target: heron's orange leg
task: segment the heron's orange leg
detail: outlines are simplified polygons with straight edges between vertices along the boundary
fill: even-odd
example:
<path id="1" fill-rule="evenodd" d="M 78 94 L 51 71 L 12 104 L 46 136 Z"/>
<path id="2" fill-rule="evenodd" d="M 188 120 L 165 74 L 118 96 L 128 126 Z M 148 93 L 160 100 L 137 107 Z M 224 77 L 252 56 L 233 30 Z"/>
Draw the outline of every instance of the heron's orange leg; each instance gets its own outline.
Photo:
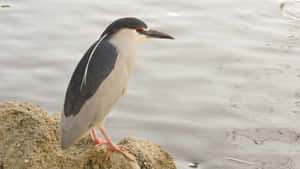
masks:
<path id="1" fill-rule="evenodd" d="M 117 145 L 113 143 L 112 142 L 107 134 L 103 128 L 100 128 L 100 130 L 103 135 L 105 139 L 106 140 L 101 139 L 100 140 L 96 134 L 95 128 L 94 130 L 93 128 L 90 134 L 90 135 L 92 139 L 96 144 L 97 147 L 102 145 L 104 144 L 108 144 L 109 146 L 109 151 L 107 153 L 105 160 L 109 160 L 108 159 L 113 151 L 116 151 L 120 153 L 126 158 L 131 161 L 133 161 L 133 159 L 131 158 L 122 151 L 123 150 L 125 150 L 132 154 L 134 154 L 128 147 L 121 145 Z"/>

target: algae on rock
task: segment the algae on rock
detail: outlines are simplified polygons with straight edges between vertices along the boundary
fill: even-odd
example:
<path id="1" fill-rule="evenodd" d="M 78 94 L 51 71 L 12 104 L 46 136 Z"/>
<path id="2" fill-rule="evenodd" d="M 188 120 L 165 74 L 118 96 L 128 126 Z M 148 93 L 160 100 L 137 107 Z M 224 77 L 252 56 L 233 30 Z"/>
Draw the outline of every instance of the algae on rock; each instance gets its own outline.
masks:
<path id="1" fill-rule="evenodd" d="M 58 113 L 51 116 L 39 106 L 31 103 L 15 102 L 0 103 L 0 169 L 9 169 L 13 168 L 22 169 L 75 169 L 161 169 L 176 169 L 172 157 L 158 145 L 133 137 L 128 137 L 122 140 L 120 144 L 127 146 L 134 152 L 135 156 L 131 155 L 135 161 L 131 162 L 118 153 L 113 153 L 108 161 L 103 160 L 109 147 L 107 145 L 103 145 L 96 150 L 94 144 L 87 136 L 83 138 L 67 150 L 61 150 L 59 140 L 59 134 L 60 114 Z"/>

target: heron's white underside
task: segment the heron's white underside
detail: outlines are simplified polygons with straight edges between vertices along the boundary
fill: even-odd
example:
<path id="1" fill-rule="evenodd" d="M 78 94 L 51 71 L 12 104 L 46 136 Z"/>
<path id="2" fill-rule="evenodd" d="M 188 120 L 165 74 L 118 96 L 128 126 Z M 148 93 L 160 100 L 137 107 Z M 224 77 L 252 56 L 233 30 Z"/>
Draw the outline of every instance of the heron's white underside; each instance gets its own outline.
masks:
<path id="1" fill-rule="evenodd" d="M 62 125 L 61 123 L 62 131 L 62 138 L 66 143 L 64 144 L 71 144 L 77 139 L 85 133 L 87 133 L 90 127 L 103 127 L 105 118 L 111 110 L 113 106 L 117 103 L 118 99 L 124 94 L 127 88 L 129 78 L 134 68 L 136 60 L 136 48 L 138 43 L 146 39 L 147 38 L 143 35 L 138 34 L 135 30 L 129 29 L 122 29 L 112 37 L 109 41 L 116 47 L 118 52 L 118 56 L 114 68 L 107 78 L 105 79 L 97 90 L 95 94 L 83 105 L 80 111 L 77 115 L 73 116 L 66 117 L 62 114 Z"/>

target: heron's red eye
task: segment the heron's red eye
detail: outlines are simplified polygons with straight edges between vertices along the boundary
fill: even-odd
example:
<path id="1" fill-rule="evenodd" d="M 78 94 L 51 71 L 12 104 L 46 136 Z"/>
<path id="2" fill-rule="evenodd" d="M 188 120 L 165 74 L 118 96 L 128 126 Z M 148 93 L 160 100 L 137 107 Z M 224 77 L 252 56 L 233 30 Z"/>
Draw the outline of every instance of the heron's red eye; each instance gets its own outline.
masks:
<path id="1" fill-rule="evenodd" d="M 137 32 L 142 32 L 143 30 L 143 28 L 139 28 L 141 27 L 137 28 L 136 29 Z"/>

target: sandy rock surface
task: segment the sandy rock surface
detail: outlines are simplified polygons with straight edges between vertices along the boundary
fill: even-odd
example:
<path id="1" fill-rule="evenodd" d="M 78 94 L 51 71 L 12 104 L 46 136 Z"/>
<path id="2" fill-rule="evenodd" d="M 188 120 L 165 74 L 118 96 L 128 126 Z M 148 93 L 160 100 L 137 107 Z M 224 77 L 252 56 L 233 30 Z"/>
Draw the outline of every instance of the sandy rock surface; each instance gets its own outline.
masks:
<path id="1" fill-rule="evenodd" d="M 43 169 L 47 168 L 52 169 L 117 169 L 176 169 L 172 157 L 158 145 L 133 137 L 126 137 L 119 143 L 128 147 L 134 152 L 135 156 L 131 155 L 135 162 L 130 162 L 118 153 L 113 153 L 108 161 L 104 160 L 108 148 L 105 144 L 96 150 L 94 145 L 88 137 L 83 138 L 67 150 L 61 150 L 59 142 L 59 134 L 60 114 L 58 113 L 51 116 L 39 106 L 31 103 L 13 102 L 0 103 L 0 169 L 9 169 L 13 168 L 22 169 Z"/>

